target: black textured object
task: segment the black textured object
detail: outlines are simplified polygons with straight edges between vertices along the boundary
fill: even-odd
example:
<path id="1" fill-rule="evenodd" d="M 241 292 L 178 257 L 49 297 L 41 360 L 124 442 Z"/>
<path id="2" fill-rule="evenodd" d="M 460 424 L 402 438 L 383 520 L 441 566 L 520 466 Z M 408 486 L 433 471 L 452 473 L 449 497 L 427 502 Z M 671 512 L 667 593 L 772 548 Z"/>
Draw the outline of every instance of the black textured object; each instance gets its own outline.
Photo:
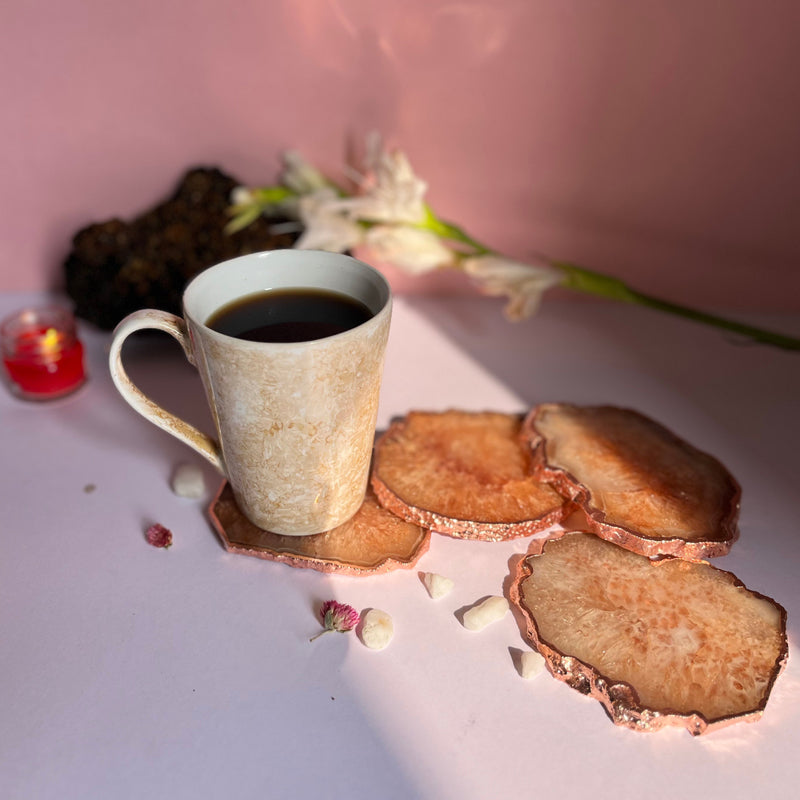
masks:
<path id="1" fill-rule="evenodd" d="M 272 225 L 286 220 L 260 218 L 243 230 L 229 235 L 223 230 L 230 218 L 226 213 L 231 191 L 241 182 L 215 168 L 195 168 L 186 172 L 172 197 L 129 222 L 115 219 L 91 225 L 79 231 L 73 239 L 73 248 L 64 263 L 67 293 L 74 302 L 76 315 L 104 329 L 112 329 L 125 315 L 142 308 L 155 308 L 180 314 L 182 293 L 187 282 L 201 270 L 225 260 L 253 252 L 292 247 L 298 234 L 272 232 Z"/>

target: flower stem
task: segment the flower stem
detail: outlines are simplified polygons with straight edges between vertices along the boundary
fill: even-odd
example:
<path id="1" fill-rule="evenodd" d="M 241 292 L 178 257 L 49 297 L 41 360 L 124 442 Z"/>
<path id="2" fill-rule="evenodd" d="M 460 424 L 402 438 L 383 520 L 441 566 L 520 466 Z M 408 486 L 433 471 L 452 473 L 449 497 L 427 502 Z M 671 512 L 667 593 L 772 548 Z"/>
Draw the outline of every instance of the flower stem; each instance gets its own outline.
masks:
<path id="1" fill-rule="evenodd" d="M 565 275 L 562 287 L 631 304 L 637 304 L 741 335 L 756 342 L 767 344 L 786 350 L 800 350 L 800 339 L 769 331 L 660 299 L 640 292 L 631 288 L 621 280 L 566 262 L 553 262 Z M 441 237 L 473 247 L 476 255 L 486 255 L 494 252 L 470 236 L 459 227 L 438 218 L 430 207 L 426 207 L 426 220 L 421 224 Z"/>
<path id="2" fill-rule="evenodd" d="M 621 281 L 566 262 L 553 262 L 566 274 L 562 286 L 569 289 L 628 303 L 641 305 L 735 333 L 760 343 L 767 344 L 786 350 L 800 350 L 800 339 L 769 331 L 659 299 L 632 289 Z"/>
<path id="3" fill-rule="evenodd" d="M 264 214 L 274 213 L 280 206 L 288 200 L 295 197 L 295 193 L 283 186 L 271 186 L 252 189 L 252 201 L 242 205 L 229 206 L 228 213 L 232 218 L 224 228 L 225 233 L 232 234 L 239 232 L 254 222 Z"/>
<path id="4" fill-rule="evenodd" d="M 441 238 L 454 242 L 464 244 L 474 249 L 475 252 L 470 255 L 486 255 L 492 252 L 491 250 L 467 234 L 463 229 L 458 226 L 440 219 L 436 215 L 428 205 L 425 205 L 425 218 L 419 225 L 419 227 L 429 230 Z"/>

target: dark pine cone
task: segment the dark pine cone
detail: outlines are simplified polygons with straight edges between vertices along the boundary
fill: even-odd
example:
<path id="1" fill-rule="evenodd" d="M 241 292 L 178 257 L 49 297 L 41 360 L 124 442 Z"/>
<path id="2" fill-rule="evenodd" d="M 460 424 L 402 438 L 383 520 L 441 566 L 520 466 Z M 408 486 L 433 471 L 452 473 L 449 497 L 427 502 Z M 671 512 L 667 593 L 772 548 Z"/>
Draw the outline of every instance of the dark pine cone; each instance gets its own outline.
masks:
<path id="1" fill-rule="evenodd" d="M 241 182 L 215 168 L 196 168 L 187 172 L 171 198 L 128 223 L 115 219 L 91 225 L 79 231 L 73 239 L 73 249 L 64 262 L 67 292 L 75 304 L 76 315 L 104 329 L 112 329 L 125 315 L 142 308 L 156 308 L 180 314 L 182 293 L 187 282 L 200 271 L 212 265 L 237 256 L 259 251 L 292 247 L 298 234 L 274 234 L 270 226 L 286 220 L 260 218 L 242 231 L 228 235 L 223 229 L 229 219 L 226 213 L 231 190 Z"/>

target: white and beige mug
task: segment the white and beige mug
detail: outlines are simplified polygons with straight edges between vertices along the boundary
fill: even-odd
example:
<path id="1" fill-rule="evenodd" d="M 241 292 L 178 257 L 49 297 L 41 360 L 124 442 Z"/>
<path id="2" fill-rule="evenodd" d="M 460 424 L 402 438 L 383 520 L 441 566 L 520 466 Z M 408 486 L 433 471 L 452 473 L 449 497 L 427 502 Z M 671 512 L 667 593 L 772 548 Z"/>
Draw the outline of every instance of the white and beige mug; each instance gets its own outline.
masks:
<path id="1" fill-rule="evenodd" d="M 391 316 L 391 292 L 387 281 L 377 270 L 348 256 L 325 252 L 297 250 L 278 250 L 242 256 L 206 269 L 189 282 L 183 296 L 183 318 L 159 310 L 140 310 L 123 319 L 114 331 L 109 360 L 112 378 L 121 395 L 135 410 L 200 453 L 228 479 L 241 511 L 259 528 L 286 535 L 307 535 L 329 530 L 352 517 L 364 501 L 376 423 L 384 356 Z M 251 294 L 292 288 L 321 290 L 345 295 L 365 305 L 372 316 L 354 328 L 323 338 L 291 343 L 250 341 L 219 333 L 206 324 L 220 309 Z M 153 402 L 133 384 L 122 366 L 123 340 L 140 329 L 160 329 L 179 341 L 188 359 L 199 371 L 216 428 L 215 440 Z"/>

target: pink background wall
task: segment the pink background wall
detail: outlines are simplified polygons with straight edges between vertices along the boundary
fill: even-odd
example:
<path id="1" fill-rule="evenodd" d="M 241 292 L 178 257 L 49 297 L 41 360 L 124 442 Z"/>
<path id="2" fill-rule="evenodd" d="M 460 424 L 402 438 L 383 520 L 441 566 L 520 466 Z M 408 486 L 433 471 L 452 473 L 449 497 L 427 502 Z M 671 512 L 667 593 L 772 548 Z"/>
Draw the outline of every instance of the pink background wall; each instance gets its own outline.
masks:
<path id="1" fill-rule="evenodd" d="M 16 0 L 0 9 L 1 127 L 0 290 L 56 286 L 73 231 L 93 221 L 136 213 L 167 194 L 186 167 L 213 163 L 252 183 L 272 181 L 282 148 L 297 147 L 330 172 L 336 171 L 352 143 L 374 128 L 408 152 L 416 170 L 431 183 L 430 200 L 439 212 L 501 250 L 518 257 L 536 251 L 614 273 L 645 290 L 718 308 L 800 309 L 800 45 L 800 4 L 793 0 L 492 0 L 379 2 L 375 0 L 58 0 Z"/>

